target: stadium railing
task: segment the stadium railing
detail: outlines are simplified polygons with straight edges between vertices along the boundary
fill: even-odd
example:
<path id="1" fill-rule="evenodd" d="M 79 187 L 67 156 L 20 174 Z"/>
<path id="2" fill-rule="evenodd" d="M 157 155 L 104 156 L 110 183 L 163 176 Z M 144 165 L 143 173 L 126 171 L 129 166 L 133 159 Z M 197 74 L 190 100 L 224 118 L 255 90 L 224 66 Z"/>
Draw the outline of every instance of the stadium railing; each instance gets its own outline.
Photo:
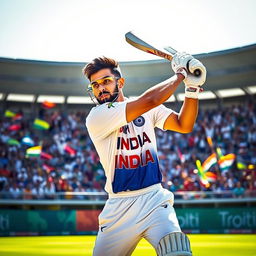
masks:
<path id="1" fill-rule="evenodd" d="M 53 194 L 49 195 L 43 195 L 39 196 L 32 193 L 22 193 L 14 195 L 9 192 L 5 192 L 1 191 L 0 194 L 0 205 L 32 205 L 30 204 L 39 205 L 45 205 L 43 204 L 52 205 L 96 205 L 104 205 L 108 197 L 105 192 L 57 192 Z M 237 197 L 231 191 L 211 192 L 207 191 L 182 191 L 174 193 L 175 199 L 175 204 L 194 204 L 216 204 L 249 203 L 256 203 L 256 191 L 252 191 L 246 192 L 243 196 Z"/>

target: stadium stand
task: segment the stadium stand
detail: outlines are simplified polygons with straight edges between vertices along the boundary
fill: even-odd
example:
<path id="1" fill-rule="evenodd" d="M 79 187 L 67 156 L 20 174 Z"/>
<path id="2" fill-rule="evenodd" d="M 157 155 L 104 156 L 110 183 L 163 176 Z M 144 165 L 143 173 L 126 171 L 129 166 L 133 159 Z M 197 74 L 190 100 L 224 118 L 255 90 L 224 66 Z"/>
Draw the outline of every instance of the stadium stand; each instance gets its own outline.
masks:
<path id="1" fill-rule="evenodd" d="M 59 192 L 100 192 L 104 191 L 105 176 L 96 152 L 86 130 L 84 123 L 87 112 L 75 112 L 67 113 L 60 111 L 41 108 L 38 115 L 24 115 L 21 111 L 13 117 L 2 117 L 0 121 L 1 127 L 0 146 L 0 190 L 3 198 L 13 198 L 54 199 Z M 200 111 L 197 123 L 192 134 L 181 134 L 157 130 L 159 154 L 163 176 L 163 185 L 174 192 L 185 191 L 212 191 L 223 197 L 227 196 L 242 197 L 255 194 L 256 184 L 255 174 L 256 156 L 256 110 L 252 102 L 246 102 L 242 105 L 233 106 L 219 109 L 204 109 Z M 220 148 L 223 155 L 234 154 L 236 157 L 231 165 L 223 167 L 219 164 L 214 164 L 209 169 L 212 176 L 209 179 L 209 184 L 204 184 L 202 178 L 197 172 L 196 160 L 203 162 L 212 154 L 215 148 Z M 48 130 L 38 130 L 33 123 L 36 118 L 47 121 L 50 125 Z M 26 153 L 27 149 L 42 144 L 42 151 L 33 155 Z M 214 146 L 210 147 L 206 138 L 211 136 Z M 225 191 L 232 192 L 225 195 Z"/>
<path id="2" fill-rule="evenodd" d="M 90 197 L 83 195 L 83 192 L 104 192 L 105 177 L 98 157 L 84 125 L 86 116 L 92 105 L 86 94 L 85 83 L 81 70 L 84 64 L 80 63 L 65 63 L 19 60 L 0 58 L 0 94 L 1 98 L 0 139 L 0 199 L 85 199 Z M 158 146 L 160 155 L 164 186 L 174 192 L 178 198 L 206 198 L 213 195 L 218 198 L 241 197 L 254 196 L 256 187 L 255 167 L 256 163 L 256 116 L 254 102 L 256 88 L 255 69 L 256 44 L 244 47 L 220 52 L 197 55 L 204 62 L 208 70 L 208 76 L 205 92 L 201 94 L 201 106 L 197 122 L 193 132 L 189 134 L 181 134 L 157 130 Z M 121 63 L 124 76 L 127 77 L 126 93 L 131 97 L 138 95 L 151 85 L 167 78 L 170 74 L 170 66 L 165 60 L 155 61 L 127 62 Z M 169 99 L 167 105 L 177 111 L 184 96 L 180 87 L 174 96 Z M 188 194 L 187 191 L 199 192 L 196 194 Z M 202 162 L 203 172 L 199 167 Z"/>

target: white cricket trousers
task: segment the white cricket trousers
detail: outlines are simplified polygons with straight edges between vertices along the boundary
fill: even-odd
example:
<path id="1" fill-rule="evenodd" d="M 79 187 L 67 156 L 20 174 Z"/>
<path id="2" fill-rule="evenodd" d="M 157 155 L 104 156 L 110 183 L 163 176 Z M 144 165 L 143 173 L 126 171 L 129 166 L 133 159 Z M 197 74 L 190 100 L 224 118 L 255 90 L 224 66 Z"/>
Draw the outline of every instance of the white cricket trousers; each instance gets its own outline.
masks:
<path id="1" fill-rule="evenodd" d="M 174 196 L 170 191 L 163 189 L 159 183 L 148 188 L 141 190 L 142 194 L 134 196 L 112 197 L 108 199 L 104 208 L 99 217 L 99 229 L 94 249 L 93 256 L 127 256 L 131 255 L 139 241 L 144 238 L 156 249 L 161 238 L 172 232 L 177 232 L 181 231 L 178 222 L 173 206 Z"/>

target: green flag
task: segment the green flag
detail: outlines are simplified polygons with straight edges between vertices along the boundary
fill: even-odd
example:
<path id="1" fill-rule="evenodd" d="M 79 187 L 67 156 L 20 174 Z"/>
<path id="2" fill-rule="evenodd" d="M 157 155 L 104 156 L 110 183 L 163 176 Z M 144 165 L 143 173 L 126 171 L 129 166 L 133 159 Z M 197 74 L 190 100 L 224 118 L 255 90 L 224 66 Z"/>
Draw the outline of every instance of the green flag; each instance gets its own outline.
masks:
<path id="1" fill-rule="evenodd" d="M 33 125 L 33 126 L 35 129 L 44 130 L 48 130 L 50 128 L 50 124 L 47 122 L 43 120 L 39 119 L 35 119 Z"/>
<path id="2" fill-rule="evenodd" d="M 19 141 L 14 139 L 9 139 L 7 142 L 8 145 L 20 145 Z"/>
<path id="3" fill-rule="evenodd" d="M 11 117 L 11 118 L 15 116 L 16 114 L 13 112 L 9 110 L 6 110 L 4 114 L 5 117 Z"/>

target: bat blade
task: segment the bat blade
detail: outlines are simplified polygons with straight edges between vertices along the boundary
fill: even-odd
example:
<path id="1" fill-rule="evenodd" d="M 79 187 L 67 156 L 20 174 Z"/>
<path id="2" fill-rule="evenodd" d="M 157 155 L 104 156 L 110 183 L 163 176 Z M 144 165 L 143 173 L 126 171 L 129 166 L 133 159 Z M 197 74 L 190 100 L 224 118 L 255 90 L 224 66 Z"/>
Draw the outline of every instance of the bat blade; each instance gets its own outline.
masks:
<path id="1" fill-rule="evenodd" d="M 158 49 L 151 45 L 147 43 L 141 39 L 132 32 L 131 31 L 127 33 L 126 32 L 125 37 L 127 42 L 136 48 L 145 52 L 161 57 L 166 59 L 170 61 L 172 60 L 173 56 L 176 52 L 173 48 L 173 53 L 168 53 L 170 52 L 165 51 L 165 49 Z"/>
<path id="2" fill-rule="evenodd" d="M 170 61 L 174 58 L 173 57 L 177 52 L 176 50 L 169 46 L 167 47 L 161 48 L 161 50 L 152 46 L 141 39 L 137 36 L 131 31 L 125 34 L 126 41 L 133 46 L 138 49 L 151 54 L 164 58 Z M 200 69 L 196 69 L 193 74 L 198 77 L 201 75 L 201 71 Z M 187 67 L 187 70 L 189 70 L 189 67 Z"/>

